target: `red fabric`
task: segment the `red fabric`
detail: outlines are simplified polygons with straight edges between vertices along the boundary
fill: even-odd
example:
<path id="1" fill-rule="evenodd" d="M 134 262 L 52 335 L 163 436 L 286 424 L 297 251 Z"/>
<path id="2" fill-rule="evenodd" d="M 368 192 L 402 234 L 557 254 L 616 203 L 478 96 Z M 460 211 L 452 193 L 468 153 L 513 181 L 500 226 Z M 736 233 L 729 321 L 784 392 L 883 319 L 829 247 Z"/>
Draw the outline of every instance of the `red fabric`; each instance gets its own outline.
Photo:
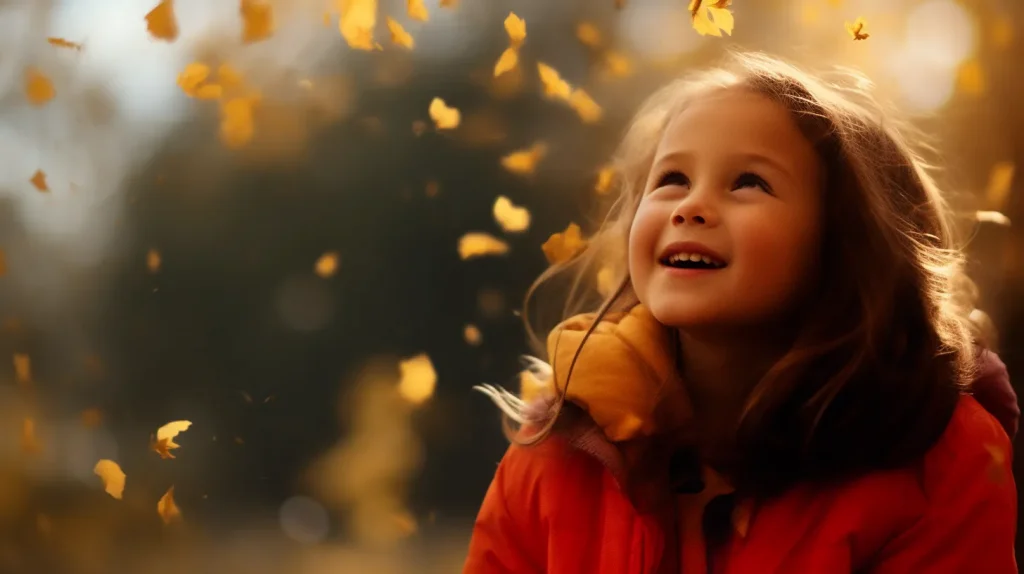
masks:
<path id="1" fill-rule="evenodd" d="M 800 486 L 777 498 L 758 502 L 749 514 L 733 519 L 734 532 L 712 555 L 710 571 L 716 574 L 816 573 L 866 572 L 876 574 L 899 574 L 911 572 L 1008 574 L 1017 572 L 1013 548 L 1016 524 L 1016 493 L 1011 470 L 1011 444 L 1004 427 L 971 396 L 962 397 L 943 436 L 919 462 L 902 469 L 873 473 L 833 487 Z M 499 466 L 477 519 L 464 572 L 470 574 L 674 574 L 681 573 L 677 505 L 668 502 L 641 512 L 619 488 L 616 479 L 597 459 L 556 436 L 533 448 L 510 447 Z"/>

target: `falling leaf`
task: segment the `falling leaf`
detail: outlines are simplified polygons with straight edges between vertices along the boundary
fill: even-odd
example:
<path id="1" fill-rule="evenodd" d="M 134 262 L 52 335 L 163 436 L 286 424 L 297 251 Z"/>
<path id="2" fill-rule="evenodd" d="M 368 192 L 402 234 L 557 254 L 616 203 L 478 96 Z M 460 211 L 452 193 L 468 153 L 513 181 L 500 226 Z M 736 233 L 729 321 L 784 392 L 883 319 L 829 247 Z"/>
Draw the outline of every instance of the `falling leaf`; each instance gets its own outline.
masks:
<path id="1" fill-rule="evenodd" d="M 526 35 L 526 22 L 511 11 L 508 16 L 504 21 L 504 26 L 513 47 L 519 47 L 525 39 Z"/>
<path id="2" fill-rule="evenodd" d="M 991 169 L 988 184 L 986 190 L 986 201 L 989 207 L 996 210 L 1002 209 L 1005 204 L 1010 192 L 1014 177 L 1015 167 L 1014 162 L 1003 161 L 995 164 Z"/>
<path id="3" fill-rule="evenodd" d="M 421 404 L 433 395 L 437 380 L 437 376 L 429 356 L 424 353 L 399 362 L 399 367 L 401 375 L 399 386 L 399 392 L 403 398 L 414 404 Z"/>
<path id="4" fill-rule="evenodd" d="M 48 42 L 52 45 L 56 47 L 64 48 L 73 49 L 77 51 L 81 51 L 83 47 L 81 44 L 69 41 L 65 39 L 61 38 L 53 37 L 49 37 Z"/>
<path id="5" fill-rule="evenodd" d="M 180 521 L 182 517 L 180 511 L 173 498 L 174 490 L 173 484 L 159 500 L 157 504 L 157 511 L 166 526 L 176 521 Z"/>
<path id="6" fill-rule="evenodd" d="M 534 172 L 539 161 L 546 155 L 547 147 L 544 143 L 538 142 L 529 148 L 524 150 L 519 150 L 505 156 L 501 160 L 502 166 L 509 171 L 520 175 L 531 174 Z"/>
<path id="7" fill-rule="evenodd" d="M 616 290 L 618 286 L 613 269 L 608 266 L 603 266 L 598 271 L 596 275 L 596 287 L 599 294 L 603 297 L 610 297 Z"/>
<path id="8" fill-rule="evenodd" d="M 33 455 L 38 453 L 42 450 L 39 442 L 36 436 L 34 419 L 27 417 L 23 420 L 21 440 L 21 449 L 24 454 Z"/>
<path id="9" fill-rule="evenodd" d="M 429 20 L 429 15 L 423 0 L 407 0 L 407 12 L 410 18 L 420 21 L 425 22 Z"/>
<path id="10" fill-rule="evenodd" d="M 192 424 L 190 421 L 181 420 L 167 423 L 158 429 L 155 437 L 151 438 L 150 449 L 157 453 L 163 459 L 171 459 L 176 458 L 170 451 L 181 447 L 173 439 L 180 433 L 187 430 Z"/>
<path id="11" fill-rule="evenodd" d="M 486 233 L 480 232 L 470 232 L 461 237 L 458 244 L 458 249 L 459 255 L 462 260 L 467 260 L 473 258 L 490 255 L 501 255 L 505 254 L 509 251 L 509 247 L 507 243 Z"/>
<path id="12" fill-rule="evenodd" d="M 328 278 L 334 275 L 338 267 L 339 254 L 335 251 L 328 251 L 319 257 L 315 264 L 315 273 L 322 278 Z"/>
<path id="13" fill-rule="evenodd" d="M 173 0 L 162 0 L 156 7 L 146 14 L 145 19 L 147 23 L 147 30 L 152 37 L 170 42 L 174 41 L 179 36 L 179 31 L 173 7 Z"/>
<path id="14" fill-rule="evenodd" d="M 342 35 L 351 48 L 369 51 L 376 49 L 377 45 L 373 38 L 373 34 L 376 23 L 377 0 L 342 0 L 339 22 L 339 28 Z"/>
<path id="15" fill-rule="evenodd" d="M 253 107 L 252 99 L 245 97 L 237 97 L 223 103 L 221 107 L 221 117 L 220 132 L 221 140 L 230 148 L 239 148 L 251 141 L 254 134 Z"/>
<path id="16" fill-rule="evenodd" d="M 602 116 L 603 112 L 600 106 L 582 89 L 575 89 L 569 99 L 569 104 L 577 113 L 585 123 L 593 123 L 599 121 Z"/>
<path id="17" fill-rule="evenodd" d="M 440 6 L 447 8 L 453 8 L 457 7 L 459 0 L 440 0 Z"/>
<path id="18" fill-rule="evenodd" d="M 102 424 L 103 416 L 101 411 L 97 408 L 90 408 L 82 411 L 81 415 L 81 424 L 87 428 L 97 428 Z"/>
<path id="19" fill-rule="evenodd" d="M 200 86 L 196 92 L 195 97 L 202 100 L 216 100 L 222 98 L 224 90 L 222 85 L 217 84 L 207 84 Z"/>
<path id="20" fill-rule="evenodd" d="M 604 70 L 607 75 L 614 78 L 623 78 L 632 75 L 633 71 L 633 65 L 629 58 L 623 54 L 613 51 L 608 51 L 604 56 Z"/>
<path id="21" fill-rule="evenodd" d="M 13 363 L 15 372 L 16 380 L 20 385 L 25 386 L 31 385 L 32 379 L 31 360 L 28 354 L 22 353 L 15 353 L 13 356 Z"/>
<path id="22" fill-rule="evenodd" d="M 207 79 L 210 75 L 211 70 L 209 66 L 200 62 L 194 62 L 187 65 L 184 70 L 177 76 L 177 83 L 184 93 L 192 97 L 196 97 L 199 88 Z"/>
<path id="23" fill-rule="evenodd" d="M 37 170 L 34 174 L 30 181 L 35 188 L 39 191 L 44 192 L 50 191 L 47 185 L 46 178 L 46 174 L 41 170 Z"/>
<path id="24" fill-rule="evenodd" d="M 435 123 L 438 129 L 454 129 L 459 125 L 461 117 L 459 110 L 453 107 L 448 107 L 444 101 L 440 98 L 435 97 L 430 103 L 428 111 L 431 118 Z"/>
<path id="25" fill-rule="evenodd" d="M 160 271 L 162 260 L 161 255 L 159 251 L 155 249 L 151 249 L 147 252 L 146 261 L 147 267 L 150 273 L 156 273 Z"/>
<path id="26" fill-rule="evenodd" d="M 30 103 L 36 106 L 40 106 L 44 105 L 55 97 L 55 90 L 52 81 L 38 70 L 34 68 L 28 68 L 25 72 L 25 90 L 26 96 Z"/>
<path id="27" fill-rule="evenodd" d="M 229 64 L 227 63 L 222 63 L 217 70 L 217 79 L 219 83 L 224 89 L 229 90 L 241 87 L 244 83 L 244 76 Z"/>
<path id="28" fill-rule="evenodd" d="M 509 198 L 500 195 L 496 200 L 493 207 L 493 214 L 495 219 L 504 231 L 512 233 L 525 231 L 529 227 L 530 221 L 530 213 L 526 208 L 514 206 Z"/>
<path id="29" fill-rule="evenodd" d="M 731 36 L 734 26 L 734 19 L 732 14 L 728 9 L 732 0 L 718 0 L 713 2 L 709 0 L 690 0 L 689 8 L 694 29 L 701 35 L 721 36 L 723 32 Z"/>
<path id="30" fill-rule="evenodd" d="M 496 63 L 494 69 L 494 77 L 498 77 L 504 73 L 515 69 L 518 63 L 518 54 L 517 49 L 513 47 L 510 47 L 503 51 L 503 52 Z"/>
<path id="31" fill-rule="evenodd" d="M 104 489 L 109 495 L 118 500 L 122 499 L 126 481 L 126 476 L 117 463 L 111 460 L 103 459 L 98 461 L 94 468 L 94 473 L 100 477 L 104 485 Z"/>
<path id="32" fill-rule="evenodd" d="M 565 231 L 553 234 L 541 247 L 549 263 L 553 265 L 567 262 L 586 247 L 587 243 L 582 237 L 581 229 L 576 223 L 570 223 Z"/>
<path id="33" fill-rule="evenodd" d="M 985 92 L 986 86 L 985 78 L 983 68 L 978 60 L 973 59 L 963 63 L 958 70 L 957 83 L 960 90 L 964 93 L 973 96 L 980 96 Z"/>
<path id="34" fill-rule="evenodd" d="M 845 24 L 846 29 L 852 38 L 856 41 L 868 39 L 871 36 L 865 30 L 867 23 L 863 17 L 858 17 L 853 23 L 847 22 Z"/>
<path id="35" fill-rule="evenodd" d="M 482 335 L 478 327 L 472 324 L 469 324 L 464 327 L 463 335 L 466 343 L 472 346 L 478 346 L 482 340 Z"/>
<path id="36" fill-rule="evenodd" d="M 576 36 L 579 41 L 586 46 L 593 49 L 599 48 L 603 42 L 602 36 L 600 32 L 594 24 L 590 22 L 585 21 L 578 24 L 576 30 Z"/>
<path id="37" fill-rule="evenodd" d="M 980 222 L 986 222 L 1008 227 L 1011 223 L 1011 220 L 1003 214 L 997 211 L 976 211 L 976 220 Z"/>
<path id="38" fill-rule="evenodd" d="M 610 191 L 615 178 L 616 173 L 614 168 L 610 166 L 605 166 L 600 169 L 598 173 L 597 181 L 595 185 L 595 192 L 600 195 L 605 195 Z"/>
<path id="39" fill-rule="evenodd" d="M 244 43 L 252 43 L 264 40 L 270 37 L 274 30 L 273 9 L 272 5 L 264 0 L 241 0 L 240 11 L 243 21 L 243 28 L 242 39 Z"/>
<path id="40" fill-rule="evenodd" d="M 412 36 L 402 27 L 400 23 L 389 17 L 386 17 L 386 22 L 390 32 L 392 43 L 406 48 L 410 50 L 414 48 L 415 42 Z"/>
<path id="41" fill-rule="evenodd" d="M 552 98 L 558 98 L 568 101 L 572 92 L 572 88 L 560 75 L 555 69 L 543 63 L 537 63 L 539 76 L 544 88 L 545 95 Z"/>

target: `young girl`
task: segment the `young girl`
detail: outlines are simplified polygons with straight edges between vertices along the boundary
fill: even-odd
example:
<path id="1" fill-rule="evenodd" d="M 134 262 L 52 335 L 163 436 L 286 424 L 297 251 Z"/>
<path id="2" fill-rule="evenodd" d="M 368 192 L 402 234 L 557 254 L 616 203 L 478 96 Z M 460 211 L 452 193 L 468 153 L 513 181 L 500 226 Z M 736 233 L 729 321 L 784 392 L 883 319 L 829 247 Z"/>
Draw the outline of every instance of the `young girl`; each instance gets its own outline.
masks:
<path id="1" fill-rule="evenodd" d="M 730 573 L 1015 573 L 1016 492 L 1011 471 L 1011 438 L 1019 412 L 1002 363 L 977 340 L 967 316 L 972 300 L 944 198 L 896 125 L 870 101 L 863 78 L 845 86 L 826 82 L 764 55 L 738 55 L 729 66 L 677 81 L 656 94 L 641 108 L 618 154 L 621 193 L 587 250 L 569 264 L 550 269 L 538 282 L 575 271 L 575 287 L 611 254 L 620 253 L 620 286 L 595 312 L 566 318 L 546 339 L 549 364 L 535 363 L 533 373 L 548 384 L 549 395 L 520 399 L 494 387 L 485 388 L 511 419 L 524 423 L 498 468 L 475 525 L 465 573 L 576 574 Z M 1001 425 L 979 402 L 979 398 L 1004 417 Z"/>

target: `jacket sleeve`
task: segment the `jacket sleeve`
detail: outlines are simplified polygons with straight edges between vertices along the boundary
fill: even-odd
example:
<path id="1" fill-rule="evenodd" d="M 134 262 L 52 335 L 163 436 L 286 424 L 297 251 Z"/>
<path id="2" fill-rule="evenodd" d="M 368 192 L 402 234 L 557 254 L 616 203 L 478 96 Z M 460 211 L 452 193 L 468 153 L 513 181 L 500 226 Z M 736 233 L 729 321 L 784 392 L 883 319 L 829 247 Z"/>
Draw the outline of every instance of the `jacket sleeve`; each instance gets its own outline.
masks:
<path id="1" fill-rule="evenodd" d="M 963 397 L 941 439 L 923 459 L 922 485 L 927 501 L 924 513 L 914 525 L 887 544 L 871 572 L 875 574 L 902 574 L 907 572 L 1013 574 L 1018 573 L 1014 553 L 1017 501 L 1011 466 L 1011 443 L 1000 424 L 971 397 Z"/>
<path id="2" fill-rule="evenodd" d="M 469 551 L 463 570 L 463 574 L 542 574 L 544 570 L 545 543 L 546 535 L 541 529 L 540 521 L 532 516 L 530 501 L 533 486 L 521 467 L 528 462 L 529 454 L 522 452 L 522 447 L 512 446 L 505 454 L 489 487 L 474 525 Z"/>

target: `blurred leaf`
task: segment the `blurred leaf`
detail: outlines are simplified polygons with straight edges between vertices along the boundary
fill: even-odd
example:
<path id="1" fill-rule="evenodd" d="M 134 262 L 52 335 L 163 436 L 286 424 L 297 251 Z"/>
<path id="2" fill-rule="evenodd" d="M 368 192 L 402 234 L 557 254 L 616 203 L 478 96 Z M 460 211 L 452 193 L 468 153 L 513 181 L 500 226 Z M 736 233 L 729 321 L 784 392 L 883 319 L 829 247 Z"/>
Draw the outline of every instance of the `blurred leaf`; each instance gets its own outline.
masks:
<path id="1" fill-rule="evenodd" d="M 104 485 L 105 490 L 110 496 L 121 501 L 125 487 L 126 476 L 117 463 L 111 460 L 103 459 L 96 463 L 94 469 L 94 473 L 100 477 Z"/>
<path id="2" fill-rule="evenodd" d="M 56 47 L 64 48 L 73 49 L 77 51 L 81 51 L 83 47 L 81 44 L 69 41 L 61 38 L 53 37 L 49 37 L 48 42 L 52 45 Z"/>
<path id="3" fill-rule="evenodd" d="M 731 36 L 734 26 L 734 19 L 732 14 L 728 9 L 732 0 L 690 0 L 689 8 L 694 29 L 701 35 L 710 35 L 720 37 L 723 32 Z"/>
<path id="4" fill-rule="evenodd" d="M 870 36 L 865 29 L 868 22 L 862 17 L 858 17 L 853 23 L 847 22 L 845 24 L 846 30 L 855 41 L 864 40 L 868 39 Z"/>
<path id="5" fill-rule="evenodd" d="M 274 31 L 273 6 L 265 0 L 241 0 L 240 11 L 243 22 L 243 28 L 242 39 L 243 43 L 252 43 L 261 41 L 270 37 Z"/>
<path id="6" fill-rule="evenodd" d="M 31 360 L 28 354 L 22 353 L 13 353 L 13 362 L 15 373 L 16 381 L 23 387 L 31 385 L 32 381 L 32 375 Z"/>
<path id="7" fill-rule="evenodd" d="M 237 97 L 224 102 L 221 106 L 221 115 L 220 134 L 222 142 L 229 148 L 240 148 L 251 141 L 255 132 L 253 113 L 253 99 L 248 97 Z"/>
<path id="8" fill-rule="evenodd" d="M 339 254 L 335 251 L 328 251 L 319 257 L 315 265 L 315 273 L 322 278 L 328 278 L 334 275 L 338 268 Z"/>
<path id="9" fill-rule="evenodd" d="M 172 459 L 176 457 L 170 451 L 181 447 L 173 439 L 179 434 L 187 430 L 192 424 L 190 421 L 183 420 L 169 422 L 158 429 L 154 438 L 151 438 L 150 449 L 157 453 L 162 459 Z"/>
<path id="10" fill-rule="evenodd" d="M 478 346 L 482 340 L 482 335 L 478 327 L 472 324 L 469 324 L 464 327 L 463 336 L 466 343 L 472 346 Z"/>
<path id="11" fill-rule="evenodd" d="M 173 498 L 174 490 L 173 484 L 160 499 L 157 504 L 157 511 L 165 525 L 181 520 L 182 516 L 180 511 Z"/>
<path id="12" fill-rule="evenodd" d="M 537 165 L 546 154 L 547 150 L 547 146 L 542 142 L 537 142 L 528 149 L 518 150 L 502 158 L 501 163 L 504 168 L 511 172 L 522 175 L 534 173 Z"/>
<path id="13" fill-rule="evenodd" d="M 36 106 L 43 106 L 55 97 L 55 90 L 52 81 L 40 71 L 34 68 L 28 68 L 25 72 L 25 94 L 30 103 Z"/>
<path id="14" fill-rule="evenodd" d="M 569 99 L 569 104 L 577 113 L 582 120 L 586 123 L 594 123 L 600 120 L 603 114 L 601 107 L 582 89 L 579 88 L 574 90 Z"/>
<path id="15" fill-rule="evenodd" d="M 173 6 L 173 0 L 162 0 L 156 7 L 146 14 L 145 19 L 147 23 L 147 30 L 152 37 L 161 40 L 172 42 L 177 39 L 179 32 Z"/>
<path id="16" fill-rule="evenodd" d="M 37 170 L 34 174 L 30 181 L 35 188 L 39 191 L 44 192 L 50 191 L 47 184 L 46 179 L 46 174 L 41 170 Z"/>
<path id="17" fill-rule="evenodd" d="M 412 36 L 402 27 L 400 23 L 389 17 L 386 17 L 386 22 L 389 29 L 392 43 L 406 48 L 411 50 L 415 47 L 415 42 Z"/>
<path id="18" fill-rule="evenodd" d="M 567 262 L 586 247 L 587 243 L 582 237 L 581 229 L 576 223 L 570 223 L 565 231 L 553 234 L 550 237 L 541 247 L 549 263 L 553 265 Z"/>
<path id="19" fill-rule="evenodd" d="M 991 169 L 988 183 L 986 191 L 986 202 L 991 209 L 1000 210 L 1004 207 L 1011 191 L 1015 170 L 1015 165 L 1013 162 L 1006 161 L 996 163 Z"/>
<path id="20" fill-rule="evenodd" d="M 414 404 L 421 404 L 433 395 L 437 380 L 437 376 L 428 354 L 421 354 L 399 362 L 399 368 L 401 375 L 399 386 L 399 391 L 403 398 Z"/>
<path id="21" fill-rule="evenodd" d="M 162 259 L 159 251 L 155 249 L 151 249 L 147 252 L 146 261 L 146 266 L 150 273 L 156 273 L 160 271 Z"/>
<path id="22" fill-rule="evenodd" d="M 376 23 L 377 0 L 341 0 L 341 11 L 339 21 L 339 26 L 341 34 L 351 48 L 367 51 L 381 48 L 373 39 L 373 34 Z"/>
<path id="23" fill-rule="evenodd" d="M 603 41 L 601 33 L 593 22 L 585 21 L 579 23 L 576 28 L 576 38 L 584 45 L 593 49 L 599 49 Z"/>
<path id="24" fill-rule="evenodd" d="M 460 239 L 458 245 L 459 256 L 463 260 L 489 255 L 501 255 L 505 254 L 510 250 L 507 243 L 486 233 L 480 232 L 471 232 L 463 235 Z"/>
<path id="25" fill-rule="evenodd" d="M 410 18 L 420 21 L 425 22 L 429 20 L 429 15 L 423 0 L 407 0 L 407 12 Z"/>
<path id="26" fill-rule="evenodd" d="M 493 207 L 493 214 L 495 219 L 504 231 L 512 233 L 525 231 L 529 227 L 530 221 L 530 213 L 526 208 L 513 205 L 510 199 L 504 196 L 499 196 L 496 200 Z"/>
<path id="27" fill-rule="evenodd" d="M 610 191 L 616 175 L 614 167 L 610 166 L 604 166 L 599 170 L 596 184 L 595 185 L 595 192 L 600 195 L 605 195 Z"/>
<path id="28" fill-rule="evenodd" d="M 503 52 L 496 63 L 494 69 L 494 77 L 498 77 L 504 73 L 512 70 L 518 65 L 518 55 L 516 47 L 510 47 L 503 51 Z"/>
<path id="29" fill-rule="evenodd" d="M 571 95 L 572 89 L 568 82 L 562 79 L 560 75 L 555 69 L 544 63 L 539 62 L 537 64 L 539 76 L 543 86 L 545 95 L 552 98 L 556 98 L 568 101 Z"/>
<path id="30" fill-rule="evenodd" d="M 453 107 L 448 107 L 444 101 L 440 98 L 434 97 L 430 104 L 428 111 L 431 118 L 438 129 L 453 129 L 459 126 L 461 118 L 459 110 Z"/>
<path id="31" fill-rule="evenodd" d="M 23 419 L 21 442 L 21 450 L 24 454 L 31 455 L 38 454 L 42 449 L 35 432 L 35 422 L 30 416 Z"/>
<path id="32" fill-rule="evenodd" d="M 504 26 L 513 47 L 519 47 L 525 39 L 526 35 L 526 25 L 525 21 L 517 16 L 514 12 L 510 12 L 504 21 Z"/>

